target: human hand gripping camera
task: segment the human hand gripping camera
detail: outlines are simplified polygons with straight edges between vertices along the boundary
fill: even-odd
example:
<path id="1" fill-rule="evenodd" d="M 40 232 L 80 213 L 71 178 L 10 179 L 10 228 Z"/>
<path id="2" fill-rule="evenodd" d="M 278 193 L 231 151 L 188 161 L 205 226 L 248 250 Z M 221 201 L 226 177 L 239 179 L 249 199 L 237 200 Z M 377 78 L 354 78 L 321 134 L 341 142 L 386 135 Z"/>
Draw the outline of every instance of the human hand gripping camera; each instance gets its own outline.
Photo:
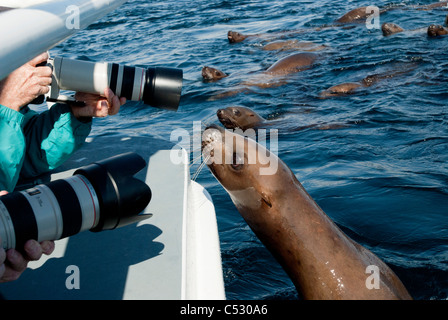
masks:
<path id="1" fill-rule="evenodd" d="M 134 68 L 115 64 L 87 62 L 60 58 L 50 59 L 47 53 L 43 53 L 15 71 L 0 82 L 0 133 L 7 141 L 0 144 L 1 169 L 0 176 L 0 190 L 13 191 L 19 178 L 42 174 L 53 169 L 64 162 L 72 153 L 78 149 L 90 132 L 91 118 L 117 114 L 126 100 L 138 100 L 155 107 L 176 110 L 179 104 L 182 81 L 182 70 L 163 68 Z M 13 192 L 5 196 L 6 192 L 1 192 L 0 204 L 0 282 L 15 280 L 26 268 L 28 261 L 37 260 L 44 254 L 51 254 L 54 249 L 54 240 L 72 235 L 84 230 L 100 231 L 115 228 L 144 219 L 149 216 L 139 214 L 150 201 L 151 193 L 147 185 L 131 177 L 147 164 L 136 154 L 127 154 L 93 164 L 84 171 L 77 171 L 73 177 L 20 192 Z M 63 107 L 56 103 L 50 110 L 38 115 L 31 114 L 26 105 L 42 95 L 46 95 L 47 101 L 64 102 Z M 52 150 L 29 145 L 29 141 L 42 142 L 42 136 L 53 139 Z M 74 134 L 64 137 L 69 130 L 56 122 L 68 120 L 71 131 L 82 132 L 78 138 Z M 60 89 L 76 91 L 74 99 L 58 95 Z M 123 167 L 123 161 L 133 163 L 128 171 L 123 173 L 113 168 Z M 52 153 L 53 163 L 40 163 L 43 154 Z M 110 181 L 104 185 L 98 184 L 97 177 L 104 177 L 106 171 Z M 110 188 L 110 183 L 127 186 L 119 189 Z M 70 200 L 77 209 L 64 205 Z M 55 219 L 45 220 L 47 215 L 55 215 Z M 24 208 L 16 203 L 29 203 Z M 43 208 L 35 203 L 44 203 Z M 62 136 L 58 130 L 65 130 Z M 90 203 L 89 198 L 97 199 Z M 63 196 L 59 191 L 65 189 Z M 50 212 L 55 207 L 57 212 Z"/>

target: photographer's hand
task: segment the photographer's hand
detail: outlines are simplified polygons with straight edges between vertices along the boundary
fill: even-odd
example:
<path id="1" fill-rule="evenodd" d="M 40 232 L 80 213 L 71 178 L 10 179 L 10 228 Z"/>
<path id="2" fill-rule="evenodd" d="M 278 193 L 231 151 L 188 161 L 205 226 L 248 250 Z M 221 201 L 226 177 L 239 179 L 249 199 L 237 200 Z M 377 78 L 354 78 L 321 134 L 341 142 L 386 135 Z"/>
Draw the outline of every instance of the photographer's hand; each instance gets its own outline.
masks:
<path id="1" fill-rule="evenodd" d="M 127 102 L 125 97 L 120 98 L 113 93 L 111 89 L 106 88 L 104 92 L 104 96 L 94 94 L 78 92 L 76 93 L 75 98 L 78 101 L 83 101 L 86 105 L 82 107 L 71 105 L 72 112 L 76 118 L 97 117 L 105 117 L 109 115 L 114 115 L 118 113 L 121 106 Z"/>
<path id="2" fill-rule="evenodd" d="M 49 92 L 49 86 L 51 82 L 52 69 L 47 66 L 43 66 L 35 67 L 40 63 L 47 61 L 49 57 L 47 52 L 45 52 L 30 61 L 9 74 L 6 78 L 0 81 L 0 104 L 14 110 L 19 111 L 22 106 L 26 105 L 32 101 L 37 97 L 41 95 Z"/>
<path id="3" fill-rule="evenodd" d="M 40 259 L 43 254 L 50 255 L 54 250 L 55 246 L 54 241 L 44 241 L 40 243 L 34 240 L 30 240 L 25 243 L 23 254 L 14 249 L 10 249 L 5 252 L 1 244 L 2 240 L 0 237 L 0 282 L 7 282 L 17 280 L 26 269 L 29 261 L 36 261 Z M 0 195 L 8 194 L 6 191 L 0 191 Z"/>

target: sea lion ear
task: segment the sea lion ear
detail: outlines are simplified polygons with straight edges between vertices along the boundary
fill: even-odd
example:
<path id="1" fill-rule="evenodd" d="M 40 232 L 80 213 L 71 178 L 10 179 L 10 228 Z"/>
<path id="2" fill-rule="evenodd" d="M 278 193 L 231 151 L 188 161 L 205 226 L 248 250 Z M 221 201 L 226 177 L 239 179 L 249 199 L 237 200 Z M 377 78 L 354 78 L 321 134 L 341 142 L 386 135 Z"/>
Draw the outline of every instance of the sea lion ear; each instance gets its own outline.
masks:
<path id="1" fill-rule="evenodd" d="M 261 199 L 265 204 L 271 208 L 272 206 L 272 204 L 270 198 L 266 193 L 262 192 L 261 193 Z"/>

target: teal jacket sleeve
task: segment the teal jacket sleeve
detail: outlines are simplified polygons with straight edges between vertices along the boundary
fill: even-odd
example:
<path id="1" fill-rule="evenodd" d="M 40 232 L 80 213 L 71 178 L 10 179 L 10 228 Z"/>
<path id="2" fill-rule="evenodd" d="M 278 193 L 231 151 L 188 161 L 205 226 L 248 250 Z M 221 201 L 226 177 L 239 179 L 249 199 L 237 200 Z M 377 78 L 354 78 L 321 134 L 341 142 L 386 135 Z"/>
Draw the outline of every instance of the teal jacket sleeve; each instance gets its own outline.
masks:
<path id="1" fill-rule="evenodd" d="M 28 109 L 24 111 L 24 120 L 23 131 L 26 141 L 26 151 L 23 166 L 19 177 L 25 179 L 29 179 L 52 170 L 58 167 L 64 162 L 77 150 L 82 146 L 90 132 L 92 121 L 82 122 L 75 118 L 70 110 L 70 107 L 64 104 L 55 104 L 49 110 L 39 114 Z"/>
<path id="2" fill-rule="evenodd" d="M 20 171 L 23 163 L 25 150 L 26 150 L 25 139 L 22 132 L 22 127 L 25 119 L 24 115 L 16 111 L 1 105 L 0 106 L 0 175 L 0 190 L 6 190 L 12 192 L 18 180 Z"/>

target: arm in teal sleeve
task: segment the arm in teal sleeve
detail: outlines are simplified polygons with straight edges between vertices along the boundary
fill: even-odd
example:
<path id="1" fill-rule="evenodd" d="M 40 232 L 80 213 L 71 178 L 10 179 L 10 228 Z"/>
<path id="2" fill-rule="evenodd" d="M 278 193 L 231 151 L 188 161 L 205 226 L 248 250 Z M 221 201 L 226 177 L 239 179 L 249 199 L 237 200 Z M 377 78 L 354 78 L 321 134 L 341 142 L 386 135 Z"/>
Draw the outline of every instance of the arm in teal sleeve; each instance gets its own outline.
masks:
<path id="1" fill-rule="evenodd" d="M 84 123 L 75 118 L 71 112 L 70 107 L 64 104 L 55 104 L 49 110 L 39 114 L 29 110 L 25 114 L 25 123 L 23 129 L 26 140 L 26 155 L 21 173 L 21 177 L 27 179 L 32 178 L 52 170 L 58 167 L 64 162 L 77 150 L 82 146 L 91 130 L 91 121 Z"/>
<path id="2" fill-rule="evenodd" d="M 23 163 L 25 150 L 25 139 L 22 131 L 22 127 L 24 120 L 24 116 L 20 113 L 4 106 L 0 104 L 0 138 L 1 136 L 0 145 L 0 190 L 6 190 L 12 192 L 18 180 L 20 171 Z"/>

